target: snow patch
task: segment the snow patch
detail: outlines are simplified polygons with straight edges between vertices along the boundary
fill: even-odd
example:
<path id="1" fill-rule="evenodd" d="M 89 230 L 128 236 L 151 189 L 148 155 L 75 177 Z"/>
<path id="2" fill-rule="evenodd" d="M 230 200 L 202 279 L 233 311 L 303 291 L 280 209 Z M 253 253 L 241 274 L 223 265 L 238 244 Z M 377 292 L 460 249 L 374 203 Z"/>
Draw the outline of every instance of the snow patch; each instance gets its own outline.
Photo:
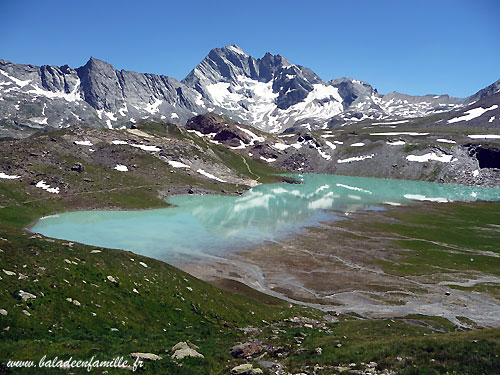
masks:
<path id="1" fill-rule="evenodd" d="M 385 142 L 389 145 L 394 146 L 404 145 L 407 143 L 404 141 L 398 140 L 400 141 L 392 141 L 394 142 L 389 141 Z"/>
<path id="2" fill-rule="evenodd" d="M 359 143 L 355 143 L 350 145 L 352 147 L 361 147 L 365 145 L 364 143 L 360 142 Z"/>
<path id="3" fill-rule="evenodd" d="M 463 112 L 466 114 L 465 115 L 448 120 L 448 123 L 453 123 L 463 121 L 469 121 L 482 115 L 486 112 L 492 110 L 497 109 L 499 105 L 494 105 L 488 108 L 485 108 L 479 107 Z"/>
<path id="4" fill-rule="evenodd" d="M 31 121 L 38 124 L 43 125 L 47 125 L 48 123 L 48 118 L 44 117 L 32 117 L 34 118 L 30 118 L 30 122 Z"/>
<path id="5" fill-rule="evenodd" d="M 198 169 L 197 172 L 203 175 L 208 178 L 213 179 L 220 182 L 226 182 L 226 181 L 219 178 L 207 172 L 202 169 Z"/>
<path id="6" fill-rule="evenodd" d="M 45 90 L 41 88 L 36 85 L 33 85 L 34 89 L 27 91 L 27 93 L 46 97 L 50 99 L 63 99 L 69 102 L 76 102 L 81 100 L 78 90 L 80 85 L 80 81 L 78 81 L 73 89 L 70 93 L 60 91 L 56 92 Z"/>
<path id="7" fill-rule="evenodd" d="M 362 161 L 364 160 L 373 158 L 375 155 L 376 154 L 369 154 L 371 155 L 358 156 L 345 159 L 341 159 L 337 160 L 337 163 L 348 163 L 356 161 Z"/>
<path id="8" fill-rule="evenodd" d="M 22 177 L 18 175 L 8 175 L 3 172 L 0 172 L 0 179 L 17 179 Z"/>
<path id="9" fill-rule="evenodd" d="M 251 145 L 252 145 L 256 142 L 264 142 L 266 138 L 258 136 L 256 134 L 249 130 L 248 129 L 237 126 L 237 128 L 249 135 L 251 138 Z"/>
<path id="10" fill-rule="evenodd" d="M 123 117 L 127 116 L 126 115 L 126 112 L 128 112 L 127 104 L 125 103 L 123 103 L 123 107 L 118 110 L 119 114 Z"/>
<path id="11" fill-rule="evenodd" d="M 326 145 L 328 146 L 333 150 L 335 150 L 337 146 L 334 144 L 328 141 L 325 141 Z"/>
<path id="12" fill-rule="evenodd" d="M 180 162 L 176 161 L 168 161 L 169 164 L 174 168 L 190 168 L 190 166 Z"/>
<path id="13" fill-rule="evenodd" d="M 429 153 L 422 155 L 409 155 L 405 158 L 409 161 L 421 162 L 436 161 L 447 163 L 451 161 L 452 157 L 452 155 L 448 155 L 444 154 L 439 156 L 436 153 L 432 152 L 433 153 Z"/>
<path id="14" fill-rule="evenodd" d="M 154 103 L 147 104 L 143 109 L 151 114 L 154 114 L 159 112 L 159 106 L 162 104 L 163 100 L 159 99 L 155 99 Z"/>
<path id="15" fill-rule="evenodd" d="M 130 146 L 142 149 L 142 150 L 147 151 L 156 152 L 161 150 L 161 149 L 155 146 L 144 145 L 134 144 L 130 144 Z"/>
<path id="16" fill-rule="evenodd" d="M 275 162 L 277 160 L 274 158 L 266 158 L 262 156 L 260 156 L 260 160 L 261 159 L 269 163 Z"/>
<path id="17" fill-rule="evenodd" d="M 287 149 L 288 148 L 292 146 L 281 143 L 275 143 L 273 146 L 274 148 L 282 151 Z"/>
<path id="18" fill-rule="evenodd" d="M 44 189 L 45 190 L 50 193 L 57 194 L 59 194 L 59 187 L 57 187 L 53 188 L 46 184 L 44 180 L 40 180 L 35 186 L 38 188 Z"/>
<path id="19" fill-rule="evenodd" d="M 2 74 L 11 80 L 17 85 L 20 87 L 23 87 L 27 85 L 32 81 L 30 80 L 28 80 L 24 81 L 11 76 L 9 74 L 2 70 L 0 70 L 1 75 Z"/>
<path id="20" fill-rule="evenodd" d="M 174 113 L 171 114 L 171 119 L 178 119 L 179 118 L 178 114 L 174 112 Z"/>
<path id="21" fill-rule="evenodd" d="M 118 164 L 114 167 L 115 170 L 123 172 L 127 172 L 128 171 L 128 167 L 124 165 Z"/>
<path id="22" fill-rule="evenodd" d="M 444 139 L 438 139 L 435 141 L 442 143 L 456 144 L 456 142 L 452 140 Z"/>
<path id="23" fill-rule="evenodd" d="M 74 144 L 78 145 L 89 146 L 93 146 L 93 144 L 89 141 L 85 140 L 87 141 L 74 141 Z"/>

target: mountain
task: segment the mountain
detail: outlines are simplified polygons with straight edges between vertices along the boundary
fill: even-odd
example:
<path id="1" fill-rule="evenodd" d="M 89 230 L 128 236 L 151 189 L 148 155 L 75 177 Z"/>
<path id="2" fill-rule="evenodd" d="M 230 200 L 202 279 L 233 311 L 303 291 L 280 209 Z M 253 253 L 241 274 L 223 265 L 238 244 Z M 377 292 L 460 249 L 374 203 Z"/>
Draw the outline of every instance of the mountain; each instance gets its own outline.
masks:
<path id="1" fill-rule="evenodd" d="M 47 65 L 39 67 L 31 65 L 14 64 L 0 59 L 0 135 L 22 137 L 44 128 L 62 128 L 75 125 L 91 125 L 97 127 L 117 128 L 124 126 L 128 127 L 140 119 L 156 118 L 180 124 L 199 112 L 206 112 L 200 94 L 172 78 L 166 76 L 115 70 L 112 65 L 92 57 L 84 66 L 74 69 L 67 66 L 56 67 Z"/>
<path id="2" fill-rule="evenodd" d="M 445 95 L 412 96 L 396 92 L 381 94 L 369 84 L 352 78 L 341 78 L 325 82 L 310 69 L 290 62 L 284 57 L 267 53 L 261 58 L 250 57 L 237 45 L 214 49 L 180 82 L 168 76 L 117 70 L 110 64 L 92 57 L 84 66 L 74 69 L 68 66 L 39 66 L 16 64 L 0 59 L 0 137 L 24 137 L 41 130 L 79 125 L 113 128 L 130 127 L 140 119 L 167 121 L 182 125 L 193 116 L 210 112 L 225 115 L 231 119 L 267 132 L 278 133 L 285 130 L 334 128 L 368 120 L 397 120 L 420 117 L 460 109 L 480 99 L 489 97 L 500 91 L 500 80 L 468 98 L 456 98 Z"/>
<path id="3" fill-rule="evenodd" d="M 395 92 L 382 96 L 370 84 L 351 78 L 343 78 L 325 82 L 311 70 L 302 66 L 293 64 L 281 56 L 267 53 L 260 60 L 248 55 L 237 45 L 232 46 L 213 49 L 208 55 L 182 82 L 199 92 L 205 100 L 213 104 L 213 110 L 229 115 L 235 119 L 254 126 L 264 131 L 276 133 L 291 127 L 304 127 L 309 129 L 330 127 L 335 124 L 339 125 L 371 119 L 420 117 L 457 108 L 466 103 L 467 99 L 455 98 L 445 95 L 411 96 Z"/>

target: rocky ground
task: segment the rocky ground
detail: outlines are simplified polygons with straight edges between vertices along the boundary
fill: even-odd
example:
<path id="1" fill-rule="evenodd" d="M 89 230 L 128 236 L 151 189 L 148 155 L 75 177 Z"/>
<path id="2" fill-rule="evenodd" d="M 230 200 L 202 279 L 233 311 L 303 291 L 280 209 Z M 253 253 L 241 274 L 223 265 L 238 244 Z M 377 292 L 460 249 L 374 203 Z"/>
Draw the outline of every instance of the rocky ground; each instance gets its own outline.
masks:
<path id="1" fill-rule="evenodd" d="M 424 314 L 444 317 L 456 324 L 464 327 L 487 326 L 500 326 L 497 312 L 500 308 L 498 289 L 500 282 L 498 250 L 495 245 L 500 240 L 495 217 L 500 207 L 497 203 L 478 203 L 470 204 L 457 203 L 445 205 L 433 204 L 392 208 L 387 211 L 364 212 L 352 214 L 345 220 L 324 223 L 297 236 L 231 255 L 201 264 L 179 264 L 180 268 L 224 288 L 223 278 L 237 280 L 265 293 L 325 310 L 334 310 L 346 313 L 353 312 L 369 317 L 386 317 L 413 314 Z"/>

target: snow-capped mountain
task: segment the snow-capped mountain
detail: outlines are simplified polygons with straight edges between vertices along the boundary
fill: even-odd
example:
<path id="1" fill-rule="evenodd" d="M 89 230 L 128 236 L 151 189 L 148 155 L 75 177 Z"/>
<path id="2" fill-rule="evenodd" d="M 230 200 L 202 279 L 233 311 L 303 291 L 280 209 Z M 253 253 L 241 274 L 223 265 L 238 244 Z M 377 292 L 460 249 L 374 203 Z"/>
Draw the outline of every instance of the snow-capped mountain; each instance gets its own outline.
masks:
<path id="1" fill-rule="evenodd" d="M 454 98 L 447 95 L 412 96 L 394 92 L 383 95 L 367 83 L 351 78 L 342 78 L 325 82 L 308 68 L 293 64 L 281 56 L 268 53 L 257 59 L 248 55 L 237 45 L 214 49 L 180 82 L 167 76 L 116 70 L 106 62 L 92 58 L 83 66 L 76 69 L 68 67 L 22 65 L 0 60 L 0 136 L 23 137 L 43 128 L 59 128 L 74 125 L 88 125 L 100 127 L 128 127 L 142 119 L 168 121 L 182 125 L 194 115 L 212 112 L 226 115 L 240 122 L 268 132 L 281 132 L 288 128 L 312 129 L 342 126 L 368 119 L 374 120 L 411 118 L 458 109 L 484 97 L 497 93 L 500 88 L 498 81 L 468 98 Z"/>
<path id="2" fill-rule="evenodd" d="M 74 70 L 67 66 L 38 66 L 15 64 L 0 59 L 0 134 L 21 137 L 43 128 L 59 128 L 75 125 L 90 125 L 100 127 L 116 128 L 130 125 L 141 119 L 160 119 L 182 124 L 198 112 L 206 112 L 200 94 L 170 77 L 116 70 L 109 64 L 93 57 L 83 66 Z"/>
<path id="3" fill-rule="evenodd" d="M 293 125 L 298 121 L 305 120 L 318 124 L 326 124 L 329 118 L 343 112 L 343 101 L 336 88 L 325 84 L 314 72 L 307 68 L 292 64 L 281 56 L 268 53 L 260 59 L 249 56 L 236 45 L 227 47 L 214 49 L 207 56 L 182 82 L 198 91 L 205 99 L 213 104 L 212 110 L 220 110 L 236 117 L 240 121 L 253 125 L 262 130 L 270 132 L 279 132 Z"/>
<path id="4" fill-rule="evenodd" d="M 213 104 L 212 110 L 218 110 L 236 117 L 238 120 L 269 132 L 279 132 L 291 127 L 319 128 L 356 122 L 367 119 L 378 120 L 389 118 L 394 119 L 423 116 L 455 109 L 465 104 L 468 100 L 441 95 L 411 96 L 395 92 L 385 95 L 380 94 L 369 84 L 355 79 L 347 78 L 336 79 L 326 83 L 310 69 L 291 63 L 281 56 L 268 53 L 260 60 L 248 55 L 237 45 L 213 49 L 208 55 L 182 82 L 198 91 L 205 99 Z"/>

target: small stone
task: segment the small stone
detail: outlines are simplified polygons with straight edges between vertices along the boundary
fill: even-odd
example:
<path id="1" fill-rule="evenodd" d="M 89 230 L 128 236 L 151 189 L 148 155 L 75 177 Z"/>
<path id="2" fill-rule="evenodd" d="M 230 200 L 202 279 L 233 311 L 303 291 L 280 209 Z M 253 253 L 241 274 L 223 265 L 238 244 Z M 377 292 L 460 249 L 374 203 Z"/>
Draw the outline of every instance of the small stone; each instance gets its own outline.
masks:
<path id="1" fill-rule="evenodd" d="M 18 293 L 18 294 L 24 302 L 30 299 L 36 299 L 36 295 L 26 292 L 25 292 L 22 290 L 21 289 Z"/>
<path id="2" fill-rule="evenodd" d="M 317 347 L 316 349 L 315 347 L 315 353 L 318 355 L 322 355 L 322 349 L 321 347 Z"/>
<path id="3" fill-rule="evenodd" d="M 22 311 L 25 315 L 29 317 L 30 316 L 32 315 L 26 310 L 22 310 Z"/>
<path id="4" fill-rule="evenodd" d="M 336 345 L 337 348 L 341 348 L 342 346 L 343 345 L 339 343 L 337 344 Z"/>
<path id="5" fill-rule="evenodd" d="M 109 275 L 108 277 L 107 275 L 107 278 L 110 282 L 117 283 L 117 281 L 113 276 Z"/>
<path id="6" fill-rule="evenodd" d="M 16 274 L 17 273 L 7 270 L 3 269 L 3 271 L 6 275 L 11 276 L 15 276 Z"/>
<path id="7" fill-rule="evenodd" d="M 102 252 L 99 250 L 94 250 L 90 251 L 91 254 L 95 254 L 100 253 Z"/>
<path id="8" fill-rule="evenodd" d="M 146 264 L 143 262 L 139 262 L 140 265 L 146 268 L 148 268 L 147 264 Z"/>
<path id="9" fill-rule="evenodd" d="M 72 303 L 77 306 L 81 306 L 81 303 L 77 300 L 73 300 Z"/>
<path id="10" fill-rule="evenodd" d="M 3 309 L 0 309 L 0 315 L 6 316 L 8 314 L 7 310 Z"/>

